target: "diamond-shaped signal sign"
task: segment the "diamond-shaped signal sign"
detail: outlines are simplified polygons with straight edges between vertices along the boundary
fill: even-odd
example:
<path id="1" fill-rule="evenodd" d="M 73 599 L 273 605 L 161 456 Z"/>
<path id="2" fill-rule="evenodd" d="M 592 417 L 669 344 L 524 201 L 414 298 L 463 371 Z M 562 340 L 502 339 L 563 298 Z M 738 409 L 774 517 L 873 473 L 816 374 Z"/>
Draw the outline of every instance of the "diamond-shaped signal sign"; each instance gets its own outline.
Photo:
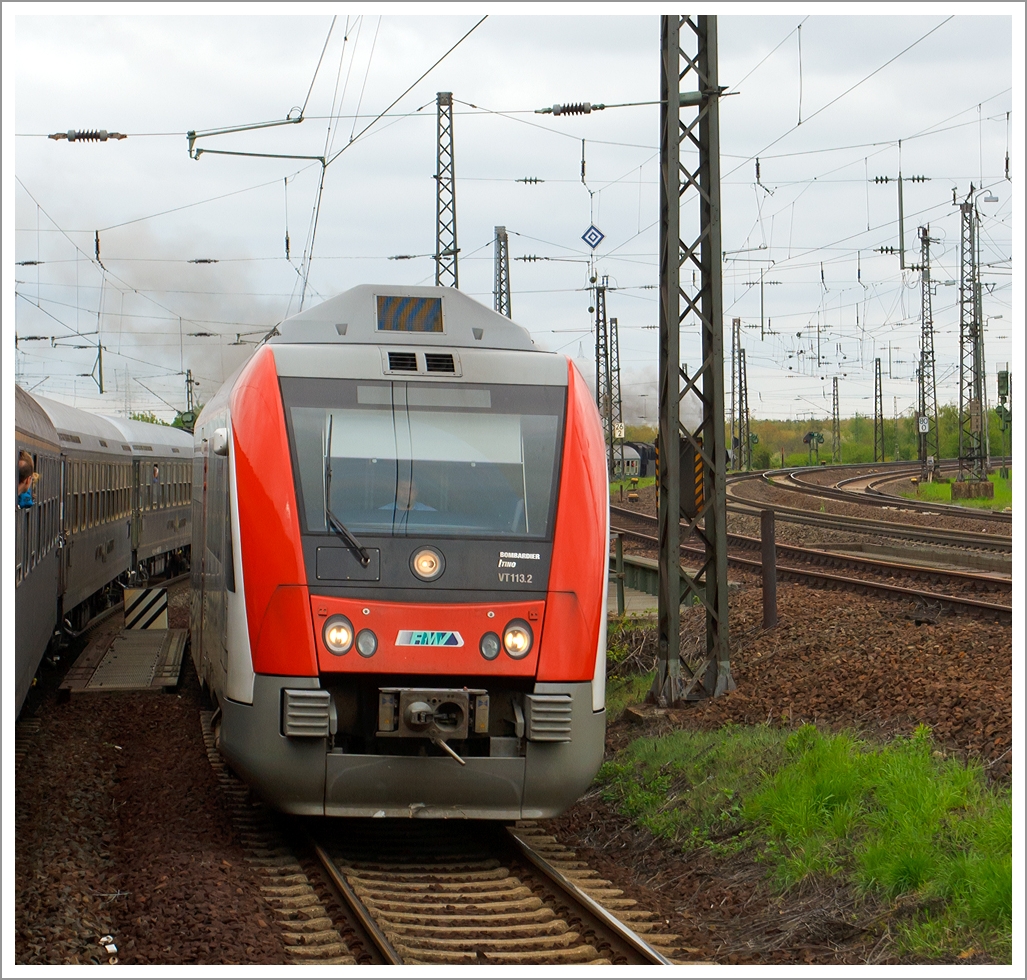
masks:
<path id="1" fill-rule="evenodd" d="M 586 232 L 581 236 L 583 241 L 588 244 L 591 249 L 595 250 L 604 239 L 605 235 L 594 225 L 590 225 Z"/>

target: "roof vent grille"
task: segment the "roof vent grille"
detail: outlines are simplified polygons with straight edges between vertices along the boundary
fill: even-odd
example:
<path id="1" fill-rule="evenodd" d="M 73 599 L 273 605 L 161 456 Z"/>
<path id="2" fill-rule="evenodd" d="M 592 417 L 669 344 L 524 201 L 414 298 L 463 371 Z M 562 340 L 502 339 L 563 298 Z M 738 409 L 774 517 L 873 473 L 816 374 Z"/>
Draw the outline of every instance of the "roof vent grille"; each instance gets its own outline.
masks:
<path id="1" fill-rule="evenodd" d="M 455 367 L 453 354 L 447 353 L 425 353 L 427 372 L 451 373 L 455 373 Z"/>
<path id="2" fill-rule="evenodd" d="M 417 358 L 415 352 L 404 352 L 388 351 L 389 365 L 389 369 L 393 371 L 417 371 Z"/>

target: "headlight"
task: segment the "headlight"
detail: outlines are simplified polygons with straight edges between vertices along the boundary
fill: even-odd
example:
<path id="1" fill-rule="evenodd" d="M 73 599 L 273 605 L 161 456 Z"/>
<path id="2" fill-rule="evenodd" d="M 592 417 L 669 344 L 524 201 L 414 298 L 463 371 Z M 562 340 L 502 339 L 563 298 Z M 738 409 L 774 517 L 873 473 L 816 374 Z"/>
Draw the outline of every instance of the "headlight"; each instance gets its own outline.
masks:
<path id="1" fill-rule="evenodd" d="M 530 626 L 522 620 L 514 620 L 506 626 L 503 635 L 503 645 L 507 653 L 511 658 L 520 659 L 526 656 L 530 651 L 533 641 L 533 636 Z"/>
<path id="2" fill-rule="evenodd" d="M 348 652 L 353 643 L 354 633 L 352 625 L 345 616 L 336 615 L 329 618 L 323 628 L 323 638 L 326 646 L 332 654 L 340 656 Z"/>
<path id="3" fill-rule="evenodd" d="M 479 646 L 480 652 L 485 659 L 490 661 L 495 659 L 499 654 L 501 645 L 500 640 L 497 634 L 493 632 L 488 632 L 481 638 Z"/>
<path id="4" fill-rule="evenodd" d="M 362 656 L 366 658 L 373 656 L 376 651 L 378 643 L 376 635 L 369 629 L 364 629 L 357 634 L 356 641 L 357 652 Z"/>
<path id="5" fill-rule="evenodd" d="M 416 576 L 425 581 L 432 581 L 440 577 L 445 569 L 445 561 L 443 555 L 434 548 L 426 547 L 415 552 L 412 556 L 410 562 L 411 569 Z"/>

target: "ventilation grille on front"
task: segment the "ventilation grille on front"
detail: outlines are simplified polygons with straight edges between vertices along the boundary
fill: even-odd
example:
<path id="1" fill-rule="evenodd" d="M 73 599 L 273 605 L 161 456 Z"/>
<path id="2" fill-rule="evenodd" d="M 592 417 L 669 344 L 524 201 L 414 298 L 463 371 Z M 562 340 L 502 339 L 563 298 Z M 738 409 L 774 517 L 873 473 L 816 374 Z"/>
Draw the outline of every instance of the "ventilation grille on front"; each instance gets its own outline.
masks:
<path id="1" fill-rule="evenodd" d="M 570 742 L 571 738 L 572 699 L 567 695 L 528 695 L 525 699 L 525 718 L 527 739 L 534 741 Z"/>
<path id="2" fill-rule="evenodd" d="M 283 732 L 285 736 L 324 738 L 329 735 L 330 693 L 326 690 L 297 690 L 283 689 Z"/>
<path id="3" fill-rule="evenodd" d="M 455 367 L 453 354 L 448 353 L 425 353 L 427 372 L 455 373 Z"/>
<path id="4" fill-rule="evenodd" d="M 58 434 L 61 442 L 69 442 L 79 444 L 81 443 L 81 438 L 77 435 L 60 432 Z"/>
<path id="5" fill-rule="evenodd" d="M 389 369 L 393 371 L 417 371 L 417 360 L 415 352 L 401 352 L 391 351 L 388 353 L 389 363 Z"/>

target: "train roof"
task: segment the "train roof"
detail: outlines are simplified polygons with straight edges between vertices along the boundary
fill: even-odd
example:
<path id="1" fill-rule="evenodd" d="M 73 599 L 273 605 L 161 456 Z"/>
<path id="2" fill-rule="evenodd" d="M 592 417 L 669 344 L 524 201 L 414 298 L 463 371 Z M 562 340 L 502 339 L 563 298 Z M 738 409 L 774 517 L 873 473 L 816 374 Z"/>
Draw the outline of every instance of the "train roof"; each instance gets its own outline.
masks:
<path id="1" fill-rule="evenodd" d="M 101 417 L 48 398 L 36 396 L 38 403 L 48 416 L 57 431 L 59 443 L 62 449 L 112 453 L 131 452 L 123 447 L 121 434 L 110 422 Z"/>
<path id="2" fill-rule="evenodd" d="M 187 432 L 173 427 L 87 412 L 48 398 L 36 396 L 36 401 L 55 429 L 56 441 L 63 449 L 134 456 L 167 456 L 173 453 L 191 458 L 193 450 L 192 436 Z"/>
<path id="3" fill-rule="evenodd" d="M 16 409 L 15 417 L 16 431 L 35 438 L 54 447 L 59 445 L 57 431 L 50 418 L 36 400 L 19 386 L 16 385 L 15 391 Z"/>
<path id="4" fill-rule="evenodd" d="M 191 433 L 173 426 L 159 425 L 121 417 L 109 416 L 99 416 L 118 429 L 126 443 L 130 445 L 134 455 L 151 456 L 166 456 L 173 453 L 191 457 L 193 453 L 193 437 Z"/>
<path id="5" fill-rule="evenodd" d="M 278 334 L 268 341 L 272 344 L 400 344 L 532 351 L 537 349 L 527 330 L 456 289 L 436 286 L 405 286 L 364 284 L 356 286 L 337 296 L 287 319 L 278 328 Z"/>

